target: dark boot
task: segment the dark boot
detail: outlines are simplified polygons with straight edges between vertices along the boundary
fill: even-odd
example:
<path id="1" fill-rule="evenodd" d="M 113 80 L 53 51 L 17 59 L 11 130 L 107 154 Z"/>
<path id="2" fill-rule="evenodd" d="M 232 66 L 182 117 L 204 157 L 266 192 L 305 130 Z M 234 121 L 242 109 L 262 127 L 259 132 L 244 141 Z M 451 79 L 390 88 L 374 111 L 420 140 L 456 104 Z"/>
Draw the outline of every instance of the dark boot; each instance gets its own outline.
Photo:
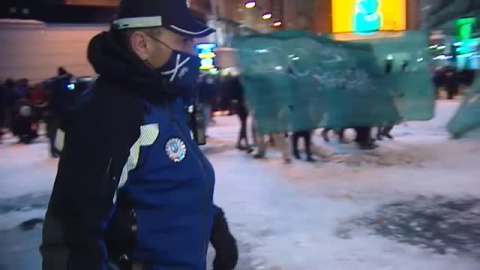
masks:
<path id="1" fill-rule="evenodd" d="M 331 129 L 329 128 L 325 128 L 322 132 L 321 134 L 325 142 L 330 142 L 329 137 L 329 133 Z"/>
<path id="2" fill-rule="evenodd" d="M 383 127 L 378 127 L 378 131 L 376 137 L 377 140 L 382 141 L 383 139 L 383 129 L 384 131 Z"/>
<path id="3" fill-rule="evenodd" d="M 298 132 L 294 132 L 292 137 L 292 141 L 293 155 L 297 160 L 301 159 L 298 149 L 298 144 L 299 136 Z"/>
<path id="4" fill-rule="evenodd" d="M 255 159 L 264 159 L 265 157 L 265 156 L 260 154 L 256 154 L 252 157 Z"/>
<path id="5" fill-rule="evenodd" d="M 239 143 L 238 142 L 236 148 L 241 151 L 246 151 L 246 147 L 242 145 Z"/>
<path id="6" fill-rule="evenodd" d="M 340 143 L 344 144 L 348 144 L 348 141 L 345 140 L 345 138 L 344 134 L 346 129 L 342 128 L 343 129 L 340 129 L 337 131 L 336 132 L 339 137 L 339 139 Z"/>
<path id="7" fill-rule="evenodd" d="M 307 155 L 307 161 L 310 162 L 316 162 L 316 161 L 312 156 L 311 146 L 312 146 L 311 138 L 311 134 L 310 131 L 306 131 L 308 132 L 304 132 L 303 134 L 305 145 L 305 147 Z"/>
<path id="8" fill-rule="evenodd" d="M 379 146 L 372 141 L 368 142 L 365 142 L 367 143 L 361 142 L 357 143 L 360 149 L 363 150 L 373 150 L 379 147 Z"/>
<path id="9" fill-rule="evenodd" d="M 394 126 L 389 126 L 385 127 L 382 131 L 382 136 L 384 136 L 391 140 L 395 139 L 394 138 L 391 134 L 392 129 L 393 131 Z"/>

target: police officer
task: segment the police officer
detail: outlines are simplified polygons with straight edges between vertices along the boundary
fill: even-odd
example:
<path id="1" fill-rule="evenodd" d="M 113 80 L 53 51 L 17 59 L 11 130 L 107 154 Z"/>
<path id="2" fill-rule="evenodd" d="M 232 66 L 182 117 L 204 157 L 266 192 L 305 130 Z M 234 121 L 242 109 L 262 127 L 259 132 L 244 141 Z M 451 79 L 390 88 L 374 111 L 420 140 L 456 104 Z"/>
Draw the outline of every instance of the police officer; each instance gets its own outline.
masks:
<path id="1" fill-rule="evenodd" d="M 99 76 L 88 100 L 71 115 L 67 124 L 62 125 L 65 132 L 63 150 L 53 191 L 46 216 L 41 249 L 44 270 L 70 269 L 91 270 L 109 269 L 111 257 L 113 247 L 106 242 L 112 230 L 126 224 L 133 237 L 125 236 L 131 243 L 132 252 L 125 252 L 123 259 L 130 262 L 130 269 L 164 269 L 195 270 L 206 269 L 206 253 L 210 239 L 216 247 L 236 248 L 220 209 L 213 206 L 212 200 L 215 180 L 213 168 L 192 139 L 182 101 L 199 76 L 199 59 L 192 54 L 193 39 L 211 34 L 213 30 L 195 20 L 183 0 L 123 0 L 110 30 L 93 37 L 88 49 L 88 59 Z M 236 249 L 228 258 L 215 259 L 219 269 L 234 268 L 236 261 Z M 115 240 L 122 235 L 113 233 Z"/>

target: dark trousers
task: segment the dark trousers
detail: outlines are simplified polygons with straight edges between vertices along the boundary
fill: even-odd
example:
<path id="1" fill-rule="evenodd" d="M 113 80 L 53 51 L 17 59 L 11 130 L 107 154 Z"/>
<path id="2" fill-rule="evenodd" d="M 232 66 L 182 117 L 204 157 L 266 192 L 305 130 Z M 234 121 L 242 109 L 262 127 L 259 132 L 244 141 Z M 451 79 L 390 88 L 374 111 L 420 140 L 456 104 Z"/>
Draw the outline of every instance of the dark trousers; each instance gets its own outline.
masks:
<path id="1" fill-rule="evenodd" d="M 356 127 L 354 128 L 357 134 L 356 140 L 354 141 L 360 144 L 368 144 L 372 142 L 371 133 L 372 128 L 370 127 Z"/>
<path id="2" fill-rule="evenodd" d="M 55 144 L 56 135 L 58 128 L 59 130 L 60 123 L 61 121 L 59 116 L 50 115 L 47 119 L 47 135 L 49 139 L 50 145 L 50 153 L 53 154 L 58 154 L 59 151 L 56 149 Z"/>
<path id="3" fill-rule="evenodd" d="M 304 139 L 306 152 L 308 157 L 310 157 L 312 156 L 311 147 L 311 132 L 309 131 L 299 131 L 301 132 L 296 132 L 294 133 L 292 138 L 293 152 L 294 156 L 297 157 L 299 156 L 298 145 L 299 139 L 302 138 Z"/>
<path id="4" fill-rule="evenodd" d="M 245 143 L 245 147 L 248 147 L 249 145 L 248 135 L 247 132 L 247 128 L 248 112 L 239 112 L 238 115 L 239 118 L 241 123 L 241 127 L 240 129 L 238 141 L 237 145 L 240 146 L 242 146 L 242 141 L 246 142 Z"/>

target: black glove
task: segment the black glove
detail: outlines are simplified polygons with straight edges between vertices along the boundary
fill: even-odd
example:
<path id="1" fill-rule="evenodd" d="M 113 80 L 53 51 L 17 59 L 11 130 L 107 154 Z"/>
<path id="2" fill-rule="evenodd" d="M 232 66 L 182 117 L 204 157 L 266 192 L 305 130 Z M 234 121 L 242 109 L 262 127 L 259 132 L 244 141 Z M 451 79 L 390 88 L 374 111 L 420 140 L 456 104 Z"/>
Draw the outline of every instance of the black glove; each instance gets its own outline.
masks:
<path id="1" fill-rule="evenodd" d="M 232 270 L 236 267 L 238 260 L 238 250 L 235 238 L 232 235 L 229 230 L 227 222 L 224 215 L 223 211 L 219 210 L 222 212 L 215 217 L 212 229 L 210 241 L 216 252 L 216 256 L 213 265 L 213 270 Z"/>

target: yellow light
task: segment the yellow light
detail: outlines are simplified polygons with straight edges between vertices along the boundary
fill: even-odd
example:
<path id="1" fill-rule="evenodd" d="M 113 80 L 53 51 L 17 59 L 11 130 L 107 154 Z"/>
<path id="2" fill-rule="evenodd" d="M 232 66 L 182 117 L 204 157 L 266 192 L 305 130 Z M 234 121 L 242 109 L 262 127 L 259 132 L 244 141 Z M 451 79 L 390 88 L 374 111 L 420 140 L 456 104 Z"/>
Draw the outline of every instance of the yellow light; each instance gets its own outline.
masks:
<path id="1" fill-rule="evenodd" d="M 204 66 L 200 66 L 200 70 L 210 70 L 215 68 L 215 66 L 213 65 L 206 65 Z"/>
<path id="2" fill-rule="evenodd" d="M 199 56 L 200 59 L 208 59 L 215 58 L 216 56 L 216 54 L 212 52 L 208 52 L 210 53 L 200 53 Z"/>
<path id="3" fill-rule="evenodd" d="M 251 9 L 255 7 L 256 6 L 256 2 L 254 1 L 247 1 L 249 2 L 245 3 L 245 6 L 247 9 Z"/>
<path id="4" fill-rule="evenodd" d="M 281 21 L 277 21 L 273 23 L 274 28 L 275 27 L 278 27 L 282 25 L 282 22 Z"/>
<path id="5" fill-rule="evenodd" d="M 263 13 L 262 19 L 267 20 L 271 19 L 273 15 L 271 14 L 273 13 L 265 13 L 264 15 Z"/>
<path id="6" fill-rule="evenodd" d="M 378 0 L 379 6 L 376 14 L 368 14 L 369 18 L 376 15 L 380 23 L 379 31 L 402 31 L 406 29 L 407 7 L 407 0 Z M 361 19 L 362 14 L 358 12 L 364 9 L 357 9 L 357 5 L 361 4 L 363 1 L 355 0 L 331 0 L 332 10 L 332 23 L 333 33 L 346 33 L 355 32 L 355 26 L 357 19 Z M 363 15 L 365 18 L 368 15 Z"/>

